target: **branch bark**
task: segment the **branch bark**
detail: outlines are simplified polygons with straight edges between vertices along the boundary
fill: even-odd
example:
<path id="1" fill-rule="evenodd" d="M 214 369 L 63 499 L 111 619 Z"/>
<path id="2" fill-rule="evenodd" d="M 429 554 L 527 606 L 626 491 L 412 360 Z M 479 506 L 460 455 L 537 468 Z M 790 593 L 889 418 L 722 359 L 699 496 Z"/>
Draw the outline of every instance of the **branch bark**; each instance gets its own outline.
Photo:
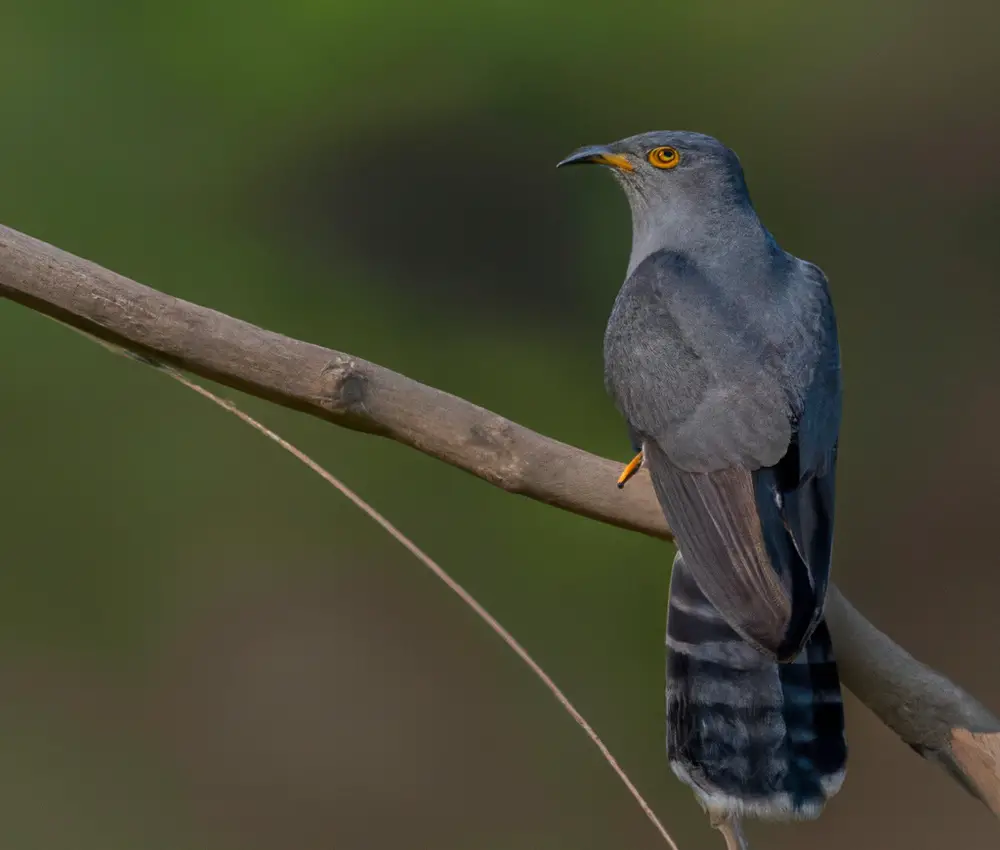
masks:
<path id="1" fill-rule="evenodd" d="M 541 435 L 454 395 L 423 385 L 390 370 L 351 355 L 290 338 L 154 290 L 38 240 L 0 225 L 0 295 L 122 348 L 345 427 L 396 440 L 464 470 L 499 487 L 593 519 L 667 540 L 672 538 L 644 471 L 622 491 L 615 485 L 621 465 Z M 869 622 L 833 586 L 826 606 L 844 684 L 905 742 L 923 756 L 942 765 L 965 788 L 1000 817 L 1000 721 L 980 703 L 948 679 L 920 663 Z"/>

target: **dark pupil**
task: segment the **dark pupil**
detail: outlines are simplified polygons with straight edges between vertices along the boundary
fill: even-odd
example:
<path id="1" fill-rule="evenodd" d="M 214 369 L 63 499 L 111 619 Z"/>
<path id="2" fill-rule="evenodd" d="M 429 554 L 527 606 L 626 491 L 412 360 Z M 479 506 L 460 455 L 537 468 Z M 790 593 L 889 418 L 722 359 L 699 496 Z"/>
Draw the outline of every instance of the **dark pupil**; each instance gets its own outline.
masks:
<path id="1" fill-rule="evenodd" d="M 658 152 L 658 158 L 663 161 L 668 161 L 672 159 L 674 155 L 673 151 L 668 149 L 664 149 Z"/>

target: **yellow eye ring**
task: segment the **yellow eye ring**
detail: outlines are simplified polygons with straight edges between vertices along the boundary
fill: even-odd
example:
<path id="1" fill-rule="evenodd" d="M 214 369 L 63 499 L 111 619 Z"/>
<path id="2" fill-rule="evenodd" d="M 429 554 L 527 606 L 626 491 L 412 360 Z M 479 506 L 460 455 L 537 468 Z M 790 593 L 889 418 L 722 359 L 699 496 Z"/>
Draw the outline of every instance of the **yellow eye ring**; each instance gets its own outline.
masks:
<path id="1" fill-rule="evenodd" d="M 655 148 L 648 153 L 647 158 L 650 164 L 657 168 L 664 169 L 671 169 L 678 165 L 680 161 L 680 157 L 679 153 L 675 148 L 668 146 L 664 146 Z"/>

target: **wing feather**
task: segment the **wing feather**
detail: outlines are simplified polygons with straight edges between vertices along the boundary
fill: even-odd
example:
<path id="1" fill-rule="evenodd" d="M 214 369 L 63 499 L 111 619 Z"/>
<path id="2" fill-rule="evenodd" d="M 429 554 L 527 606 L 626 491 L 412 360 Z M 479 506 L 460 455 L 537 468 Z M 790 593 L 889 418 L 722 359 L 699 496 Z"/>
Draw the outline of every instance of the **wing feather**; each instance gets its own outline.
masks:
<path id="1" fill-rule="evenodd" d="M 752 474 L 743 469 L 733 468 L 711 473 L 691 473 L 672 466 L 656 443 L 644 444 L 644 461 L 650 472 L 655 491 L 690 570 L 702 591 L 736 632 L 762 652 L 773 657 L 784 642 L 788 625 L 792 618 L 792 600 L 790 591 L 772 567 L 758 517 Z"/>
<path id="2" fill-rule="evenodd" d="M 693 577 L 730 626 L 759 650 L 782 661 L 797 656 L 822 617 L 829 574 L 833 531 L 834 478 L 841 403 L 839 346 L 825 278 L 817 267 L 789 257 L 783 275 L 758 292 L 757 313 L 709 278 L 684 255 L 662 251 L 641 262 L 621 290 L 605 336 L 606 382 L 635 439 L 640 439 L 656 493 Z"/>

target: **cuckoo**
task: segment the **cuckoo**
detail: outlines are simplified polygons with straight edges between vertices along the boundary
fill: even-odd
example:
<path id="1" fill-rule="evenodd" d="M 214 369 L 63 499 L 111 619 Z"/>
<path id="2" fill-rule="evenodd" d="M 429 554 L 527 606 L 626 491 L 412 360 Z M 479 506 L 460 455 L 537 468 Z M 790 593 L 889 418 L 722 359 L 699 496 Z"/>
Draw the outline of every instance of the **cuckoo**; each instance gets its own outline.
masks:
<path id="1" fill-rule="evenodd" d="M 674 773 L 689 786 L 717 824 L 747 816 L 769 819 L 815 818 L 843 781 L 846 759 L 842 696 L 830 635 L 823 616 L 830 571 L 834 516 L 834 485 L 841 412 L 840 358 L 836 324 L 827 282 L 821 269 L 784 251 L 756 215 L 738 156 L 716 139 L 692 132 L 653 132 L 575 151 L 559 165 L 590 163 L 607 167 L 624 190 L 632 212 L 632 247 L 625 279 L 614 304 L 604 337 L 604 383 L 627 426 L 636 456 L 618 480 L 621 487 L 640 466 L 646 469 L 678 547 L 670 578 L 667 626 L 667 754 Z"/>

